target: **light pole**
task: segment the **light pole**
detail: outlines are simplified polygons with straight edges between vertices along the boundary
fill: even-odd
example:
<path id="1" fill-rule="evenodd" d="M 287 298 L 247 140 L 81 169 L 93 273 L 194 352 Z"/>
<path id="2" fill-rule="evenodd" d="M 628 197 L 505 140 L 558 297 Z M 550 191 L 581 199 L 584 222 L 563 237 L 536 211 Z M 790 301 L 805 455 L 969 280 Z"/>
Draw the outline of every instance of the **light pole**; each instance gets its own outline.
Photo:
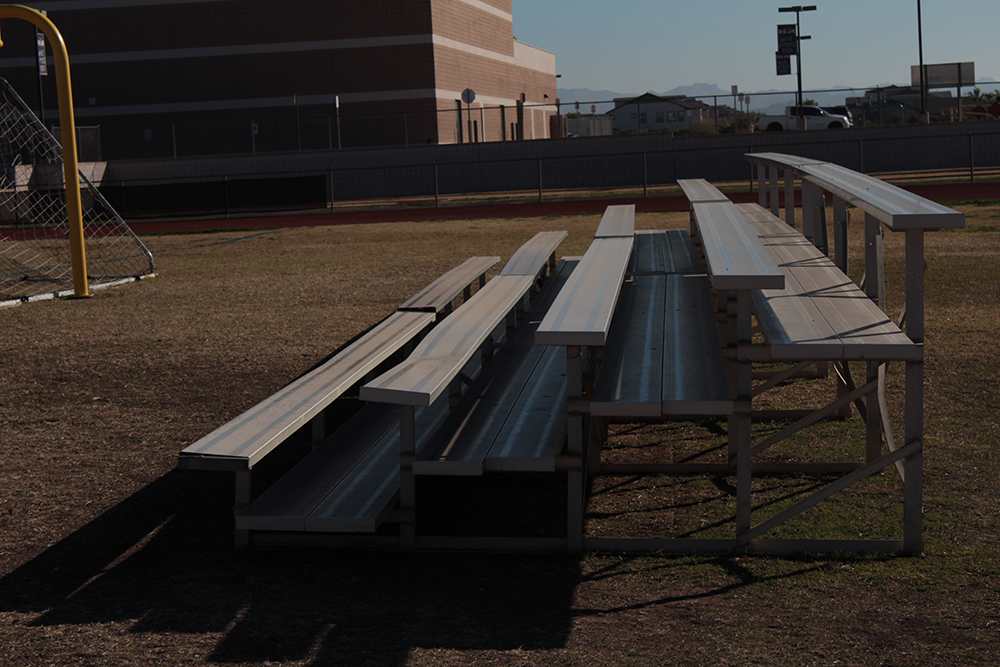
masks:
<path id="1" fill-rule="evenodd" d="M 801 112 L 802 100 L 802 75 L 801 52 L 801 41 L 811 39 L 811 36 L 804 36 L 801 34 L 800 19 L 800 12 L 814 11 L 818 8 L 813 5 L 808 6 L 800 6 L 780 7 L 778 11 L 782 13 L 793 12 L 796 14 L 796 52 L 797 74 L 797 90 L 796 105 L 797 125 L 799 130 L 805 130 L 805 119 Z"/>
<path id="2" fill-rule="evenodd" d="M 923 56 L 922 21 L 921 1 L 917 0 L 918 28 L 919 70 L 920 68 L 920 95 L 921 105 L 920 120 L 925 123 L 929 123 L 929 117 L 927 109 L 926 78 L 926 71 Z"/>

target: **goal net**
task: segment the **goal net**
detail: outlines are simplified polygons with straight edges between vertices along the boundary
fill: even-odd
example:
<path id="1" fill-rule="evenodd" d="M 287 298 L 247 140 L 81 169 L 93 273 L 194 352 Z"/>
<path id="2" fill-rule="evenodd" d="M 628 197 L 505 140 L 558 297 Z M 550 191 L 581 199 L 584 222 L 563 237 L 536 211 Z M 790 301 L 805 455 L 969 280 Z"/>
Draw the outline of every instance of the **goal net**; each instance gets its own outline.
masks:
<path id="1" fill-rule="evenodd" d="M 62 147 L 5 80 L 0 79 L 0 305 L 72 294 L 72 269 Z M 153 275 L 154 266 L 151 254 L 80 169 L 80 184 L 88 278 L 91 290 Z"/>

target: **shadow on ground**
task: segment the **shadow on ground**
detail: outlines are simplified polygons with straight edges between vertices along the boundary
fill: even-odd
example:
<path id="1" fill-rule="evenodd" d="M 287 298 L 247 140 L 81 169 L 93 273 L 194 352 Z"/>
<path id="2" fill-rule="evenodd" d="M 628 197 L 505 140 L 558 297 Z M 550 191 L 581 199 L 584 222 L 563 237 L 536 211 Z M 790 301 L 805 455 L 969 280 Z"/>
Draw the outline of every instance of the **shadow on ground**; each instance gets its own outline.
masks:
<path id="1" fill-rule="evenodd" d="M 132 622 L 132 632 L 218 634 L 221 638 L 207 660 L 226 663 L 313 659 L 316 664 L 403 664 L 413 647 L 476 650 L 540 649 L 565 647 L 571 626 L 573 593 L 580 578 L 580 559 L 568 556 L 512 556 L 473 554 L 412 554 L 315 551 L 234 551 L 231 541 L 231 481 L 224 474 L 173 470 L 0 580 L 0 612 L 38 613 L 34 626 Z"/>

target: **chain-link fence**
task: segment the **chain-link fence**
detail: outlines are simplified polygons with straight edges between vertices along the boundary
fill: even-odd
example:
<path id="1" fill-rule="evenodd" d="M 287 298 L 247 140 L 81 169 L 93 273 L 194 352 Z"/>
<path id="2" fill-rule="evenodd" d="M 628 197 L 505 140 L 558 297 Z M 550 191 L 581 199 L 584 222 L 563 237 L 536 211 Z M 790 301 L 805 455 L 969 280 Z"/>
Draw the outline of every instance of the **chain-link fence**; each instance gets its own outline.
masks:
<path id="1" fill-rule="evenodd" d="M 755 185 L 745 153 L 774 151 L 827 160 L 898 183 L 927 182 L 1000 182 L 1000 123 L 950 124 L 810 132 L 792 132 L 683 138 L 666 135 L 639 135 L 546 141 L 492 142 L 463 146 L 320 152 L 241 158 L 139 162 L 109 169 L 101 186 L 106 196 L 127 219 L 189 214 L 238 215 L 276 210 L 349 208 L 361 201 L 385 205 L 444 206 L 476 201 L 520 201 L 598 195 L 653 196 L 676 191 L 674 184 L 681 178 L 706 178 L 712 181 L 744 183 L 749 190 Z"/>

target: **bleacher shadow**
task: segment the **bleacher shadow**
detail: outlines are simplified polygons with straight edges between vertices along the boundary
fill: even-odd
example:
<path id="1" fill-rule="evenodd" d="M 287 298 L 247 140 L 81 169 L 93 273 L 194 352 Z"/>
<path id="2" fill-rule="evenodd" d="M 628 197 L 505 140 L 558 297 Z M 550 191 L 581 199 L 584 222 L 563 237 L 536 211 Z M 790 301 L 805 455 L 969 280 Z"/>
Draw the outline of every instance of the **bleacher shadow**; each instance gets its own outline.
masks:
<path id="1" fill-rule="evenodd" d="M 131 631 L 220 635 L 212 653 L 199 658 L 220 662 L 259 662 L 300 659 L 321 664 L 403 664 L 413 648 L 492 650 L 560 648 L 566 645 L 572 621 L 571 601 L 580 577 L 580 558 L 568 556 L 457 554 L 416 554 L 316 551 L 234 551 L 231 540 L 232 516 L 231 480 L 219 479 L 225 474 L 174 470 L 127 499 L 0 580 L 0 611 L 36 614 L 35 626 L 76 625 L 134 621 Z"/>

